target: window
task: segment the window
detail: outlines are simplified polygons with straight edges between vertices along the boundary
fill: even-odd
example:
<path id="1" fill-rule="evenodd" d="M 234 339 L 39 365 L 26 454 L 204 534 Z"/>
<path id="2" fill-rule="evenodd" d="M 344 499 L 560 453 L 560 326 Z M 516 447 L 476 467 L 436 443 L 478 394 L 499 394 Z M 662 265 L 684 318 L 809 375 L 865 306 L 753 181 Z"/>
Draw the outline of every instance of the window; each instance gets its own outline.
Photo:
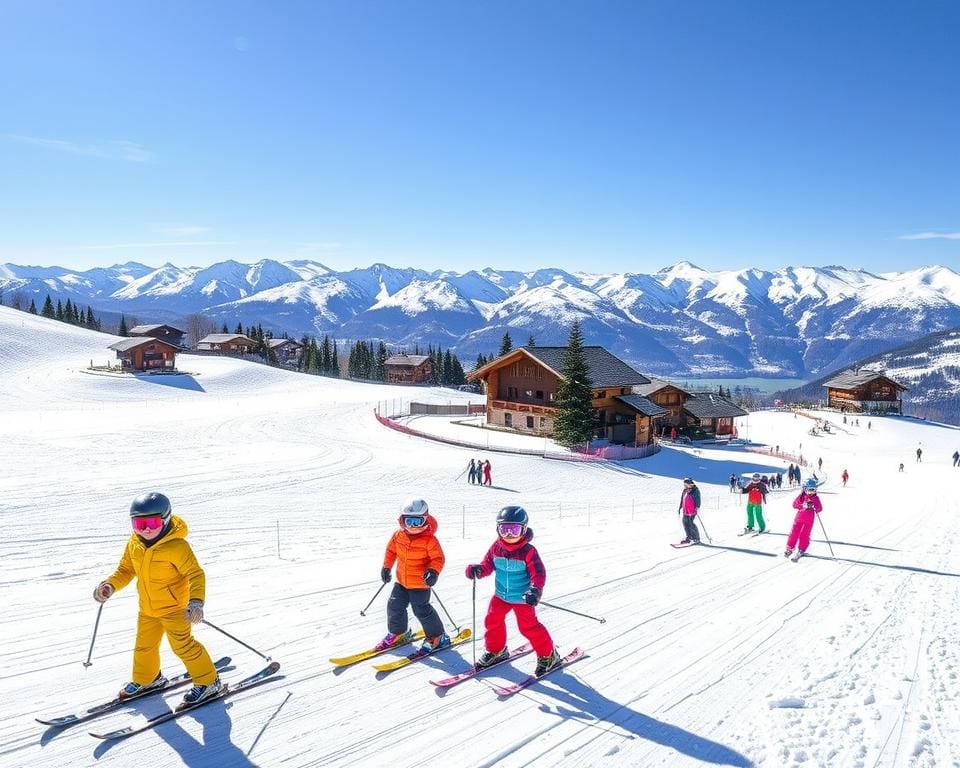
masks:
<path id="1" fill-rule="evenodd" d="M 627 388 L 621 388 L 621 392 L 620 393 L 621 395 L 625 395 L 629 394 L 629 389 Z"/>
<path id="2" fill-rule="evenodd" d="M 536 399 L 541 400 L 541 402 L 544 398 L 544 394 L 542 390 L 537 390 L 536 393 Z"/>
<path id="3" fill-rule="evenodd" d="M 550 392 L 548 398 L 549 402 L 554 402 L 556 398 L 556 393 L 554 392 Z"/>
<path id="4" fill-rule="evenodd" d="M 548 431 L 550 428 L 550 422 L 549 418 L 545 417 L 540 417 L 540 429 L 543 431 Z"/>
<path id="5" fill-rule="evenodd" d="M 526 419 L 526 427 L 531 430 L 534 429 L 534 417 L 532 416 L 527 416 Z"/>
<path id="6" fill-rule="evenodd" d="M 504 425 L 508 427 L 512 427 L 512 414 L 508 412 L 504 414 Z"/>
<path id="7" fill-rule="evenodd" d="M 606 398 L 606 392 L 602 390 L 595 395 L 596 399 L 602 399 Z"/>

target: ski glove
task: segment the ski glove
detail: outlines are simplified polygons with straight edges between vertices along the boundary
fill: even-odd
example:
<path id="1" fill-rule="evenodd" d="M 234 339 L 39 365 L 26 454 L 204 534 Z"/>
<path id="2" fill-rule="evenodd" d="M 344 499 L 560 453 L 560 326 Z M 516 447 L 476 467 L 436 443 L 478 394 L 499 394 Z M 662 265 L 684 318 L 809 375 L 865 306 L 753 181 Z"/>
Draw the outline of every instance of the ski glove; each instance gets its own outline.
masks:
<path id="1" fill-rule="evenodd" d="M 381 570 L 381 578 L 384 583 L 390 582 L 392 577 L 391 574 L 391 568 L 383 567 Z"/>
<path id="2" fill-rule="evenodd" d="M 95 589 L 93 595 L 95 600 L 99 603 L 103 603 L 112 596 L 115 590 L 112 584 L 105 582 L 101 582 Z"/>
<path id="3" fill-rule="evenodd" d="M 524 602 L 529 605 L 536 606 L 540 600 L 541 592 L 537 587 L 531 587 L 523 596 Z"/>
<path id="4" fill-rule="evenodd" d="M 434 586 L 437 582 L 439 576 L 438 572 L 433 569 L 427 569 L 423 575 L 423 581 L 430 587 Z"/>
<path id="5" fill-rule="evenodd" d="M 186 616 L 192 624 L 198 624 L 203 620 L 204 614 L 202 601 L 198 599 L 192 599 L 189 601 L 185 612 Z"/>
<path id="6" fill-rule="evenodd" d="M 482 571 L 482 565 L 471 564 L 473 565 L 468 565 L 465 571 L 466 578 L 471 579 L 476 579 L 481 577 Z"/>

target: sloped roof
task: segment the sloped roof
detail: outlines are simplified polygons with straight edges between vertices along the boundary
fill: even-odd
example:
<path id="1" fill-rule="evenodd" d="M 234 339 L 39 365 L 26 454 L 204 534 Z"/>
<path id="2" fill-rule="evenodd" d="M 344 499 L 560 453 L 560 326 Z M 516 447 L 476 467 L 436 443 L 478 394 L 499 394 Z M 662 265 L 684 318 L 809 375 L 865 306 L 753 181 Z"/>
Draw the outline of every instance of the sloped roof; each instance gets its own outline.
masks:
<path id="1" fill-rule="evenodd" d="M 162 344 L 174 350 L 179 350 L 180 348 L 173 344 L 164 340 L 151 337 L 134 337 L 123 339 L 108 346 L 108 348 L 119 352 L 124 352 L 147 344 L 156 343 Z"/>
<path id="2" fill-rule="evenodd" d="M 746 416 L 748 412 L 725 398 L 712 393 L 693 393 L 683 405 L 684 410 L 697 418 L 716 418 Z"/>
<path id="3" fill-rule="evenodd" d="M 613 399 L 619 401 L 632 408 L 639 413 L 645 416 L 654 417 L 661 416 L 670 412 L 655 403 L 640 395 L 632 394 L 630 395 L 616 395 Z"/>
<path id="4" fill-rule="evenodd" d="M 672 387 L 684 394 L 691 394 L 690 392 L 669 381 L 654 378 L 651 378 L 648 384 L 635 385 L 634 389 L 635 393 L 645 396 L 648 396 L 658 391 L 667 387 Z"/>
<path id="5" fill-rule="evenodd" d="M 854 389 L 877 379 L 883 378 L 891 382 L 894 386 L 903 391 L 908 391 L 908 388 L 895 381 L 884 373 L 868 369 L 862 369 L 858 371 L 851 370 L 843 372 L 835 376 L 823 384 L 824 387 L 831 387 L 839 389 Z"/>
<path id="6" fill-rule="evenodd" d="M 275 338 L 271 339 L 267 339 L 266 343 L 269 348 L 274 349 L 286 344 L 292 344 L 298 347 L 304 346 L 301 343 L 293 339 L 285 338 Z"/>
<path id="7" fill-rule="evenodd" d="M 385 365 L 403 365 L 418 366 L 430 358 L 424 355 L 405 355 L 399 354 L 397 355 L 392 355 L 385 360 Z"/>
<path id="8" fill-rule="evenodd" d="M 144 325 L 138 325 L 128 330 L 129 334 L 144 333 L 148 333 L 156 329 L 166 327 L 184 336 L 184 331 L 168 324 L 146 324 Z"/>
<path id="9" fill-rule="evenodd" d="M 649 379 L 600 346 L 583 346 L 583 352 L 592 386 L 596 388 L 622 386 L 648 383 Z M 470 378 L 475 377 L 477 373 L 496 366 L 498 362 L 519 352 L 530 356 L 562 377 L 563 357 L 567 350 L 566 346 L 547 347 L 535 346 L 525 346 L 518 348 L 471 373 Z"/>
<path id="10" fill-rule="evenodd" d="M 221 344 L 237 340 L 254 345 L 257 343 L 243 334 L 229 334 L 215 333 L 213 334 L 209 334 L 200 340 L 197 344 L 202 343 Z"/>

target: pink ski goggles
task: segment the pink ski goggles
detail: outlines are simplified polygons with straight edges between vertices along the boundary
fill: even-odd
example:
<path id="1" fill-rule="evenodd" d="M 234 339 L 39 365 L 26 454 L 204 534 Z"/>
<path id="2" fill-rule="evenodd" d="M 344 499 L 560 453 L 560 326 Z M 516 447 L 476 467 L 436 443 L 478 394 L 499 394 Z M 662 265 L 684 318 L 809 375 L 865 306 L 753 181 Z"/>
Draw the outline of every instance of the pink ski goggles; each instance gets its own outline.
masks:
<path id="1" fill-rule="evenodd" d="M 157 516 L 137 517 L 130 519 L 134 530 L 139 532 L 149 530 L 153 530 L 162 528 L 164 522 L 162 517 L 158 515 Z"/>
<path id="2" fill-rule="evenodd" d="M 497 527 L 498 533 L 502 536 L 520 537 L 524 531 L 524 526 L 519 523 L 511 523 L 500 523 Z"/>

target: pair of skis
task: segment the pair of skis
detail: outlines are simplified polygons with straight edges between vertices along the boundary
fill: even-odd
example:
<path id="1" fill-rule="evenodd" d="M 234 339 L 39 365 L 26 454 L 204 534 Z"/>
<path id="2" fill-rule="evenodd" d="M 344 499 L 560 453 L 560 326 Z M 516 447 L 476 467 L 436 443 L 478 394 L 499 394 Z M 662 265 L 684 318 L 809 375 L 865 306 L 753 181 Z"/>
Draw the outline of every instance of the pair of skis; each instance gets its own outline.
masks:
<path id="1" fill-rule="evenodd" d="M 114 740 L 123 739 L 143 732 L 214 702 L 228 698 L 267 682 L 280 668 L 279 662 L 274 661 L 258 672 L 234 684 L 224 684 L 219 692 L 194 704 L 183 705 L 148 719 L 140 723 L 104 733 L 91 733 L 92 736 L 105 740 Z M 185 673 L 167 681 L 164 685 L 135 696 L 122 699 L 118 698 L 90 708 L 82 712 L 44 720 L 37 718 L 39 723 L 55 727 L 64 727 L 95 718 L 119 708 L 131 701 L 186 685 L 191 681 L 189 674 Z M 219 672 L 225 669 L 230 662 L 230 658 L 223 658 L 215 664 Z"/>
<path id="2" fill-rule="evenodd" d="M 504 659 L 490 666 L 478 669 L 474 668 L 430 683 L 436 687 L 443 689 L 452 687 L 499 665 L 510 662 L 532 652 L 533 648 L 527 643 L 510 652 Z M 373 666 L 378 672 L 386 673 L 399 669 L 436 653 L 446 650 L 469 640 L 472 634 L 469 629 L 464 629 L 452 640 L 450 645 L 429 651 L 417 651 L 387 663 Z M 384 649 L 371 649 L 348 656 L 329 659 L 336 666 L 346 666 L 375 656 L 414 641 L 416 637 L 405 642 L 395 644 Z M 503 697 L 510 696 L 536 683 L 541 678 L 531 675 L 517 683 L 504 686 L 493 686 L 496 694 Z M 577 647 L 546 673 L 547 674 L 581 659 L 586 654 L 582 648 Z"/>

